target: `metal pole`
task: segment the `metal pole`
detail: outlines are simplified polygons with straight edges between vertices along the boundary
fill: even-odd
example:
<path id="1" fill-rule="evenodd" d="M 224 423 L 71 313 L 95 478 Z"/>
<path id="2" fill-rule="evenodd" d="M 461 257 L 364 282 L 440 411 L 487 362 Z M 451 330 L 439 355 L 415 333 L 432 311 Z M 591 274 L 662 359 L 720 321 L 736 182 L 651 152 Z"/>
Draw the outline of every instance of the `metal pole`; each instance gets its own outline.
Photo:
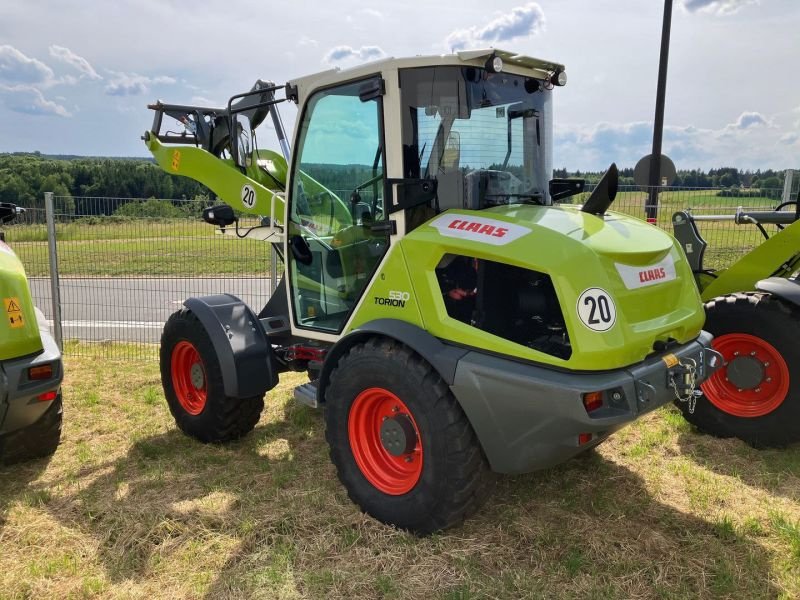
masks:
<path id="1" fill-rule="evenodd" d="M 662 30 L 658 78 L 652 152 L 652 158 L 650 166 L 649 181 L 650 186 L 648 204 L 646 208 L 646 215 L 648 220 L 657 218 L 658 210 L 658 188 L 661 183 L 661 158 L 664 112 L 665 97 L 671 24 L 672 6 L 672 0 L 665 0 Z"/>
<path id="2" fill-rule="evenodd" d="M 52 192 L 45 192 L 45 200 L 46 218 L 48 237 L 48 250 L 50 273 L 51 293 L 54 337 L 59 349 L 63 351 L 63 345 L 61 311 L 60 290 L 58 267 L 54 205 Z"/>

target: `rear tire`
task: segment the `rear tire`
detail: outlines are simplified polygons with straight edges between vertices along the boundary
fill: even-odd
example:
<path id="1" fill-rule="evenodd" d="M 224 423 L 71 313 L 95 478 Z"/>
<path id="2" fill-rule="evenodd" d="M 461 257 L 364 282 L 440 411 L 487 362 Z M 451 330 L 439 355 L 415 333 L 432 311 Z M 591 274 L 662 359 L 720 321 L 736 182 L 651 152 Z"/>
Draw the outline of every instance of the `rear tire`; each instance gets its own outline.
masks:
<path id="1" fill-rule="evenodd" d="M 714 335 L 713 347 L 723 354 L 726 364 L 701 385 L 703 395 L 698 398 L 694 413 L 690 414 L 686 403 L 676 403 L 685 418 L 703 432 L 720 437 L 736 437 L 755 447 L 780 447 L 800 440 L 800 343 L 800 312 L 767 293 L 751 292 L 731 294 L 714 299 L 706 304 L 706 329 Z"/>
<path id="2" fill-rule="evenodd" d="M 63 417 L 63 409 L 61 391 L 51 405 L 38 421 L 26 428 L 13 433 L 0 440 L 0 464 L 12 464 L 26 460 L 50 456 L 55 452 L 60 442 Z"/>
<path id="3" fill-rule="evenodd" d="M 205 443 L 217 443 L 238 439 L 251 431 L 257 423 L 264 405 L 263 395 L 242 399 L 225 396 L 221 367 L 212 342 L 202 323 L 189 309 L 183 308 L 170 316 L 164 328 L 161 340 L 160 363 L 162 384 L 167 402 L 178 427 L 185 433 Z"/>
<path id="4" fill-rule="evenodd" d="M 331 459 L 351 499 L 364 511 L 380 521 L 421 534 L 426 534 L 456 525 L 478 509 L 488 495 L 493 478 L 476 436 L 466 416 L 445 383 L 429 363 L 408 348 L 393 340 L 374 338 L 350 349 L 333 371 L 326 393 L 326 438 L 329 444 Z"/>

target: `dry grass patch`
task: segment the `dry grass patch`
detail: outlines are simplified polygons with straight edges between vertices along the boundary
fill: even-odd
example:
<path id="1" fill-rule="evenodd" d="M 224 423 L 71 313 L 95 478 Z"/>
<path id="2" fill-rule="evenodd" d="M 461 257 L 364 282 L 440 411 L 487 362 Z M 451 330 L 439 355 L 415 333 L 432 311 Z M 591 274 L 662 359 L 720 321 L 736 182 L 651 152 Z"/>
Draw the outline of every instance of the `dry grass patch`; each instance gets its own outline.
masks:
<path id="1" fill-rule="evenodd" d="M 284 376 L 280 387 L 269 394 L 266 409 L 254 432 L 239 442 L 222 446 L 199 444 L 176 431 L 161 393 L 157 365 L 68 357 L 63 444 L 52 460 L 0 468 L 0 597 L 207 598 L 607 598 L 800 597 L 800 448 L 758 453 L 735 440 L 718 440 L 694 433 L 674 409 L 663 409 L 622 431 L 594 452 L 549 471 L 501 480 L 485 509 L 460 528 L 422 539 L 386 527 L 361 514 L 345 495 L 328 460 L 321 415 L 290 401 L 292 387 L 303 380 L 303 375 Z"/>

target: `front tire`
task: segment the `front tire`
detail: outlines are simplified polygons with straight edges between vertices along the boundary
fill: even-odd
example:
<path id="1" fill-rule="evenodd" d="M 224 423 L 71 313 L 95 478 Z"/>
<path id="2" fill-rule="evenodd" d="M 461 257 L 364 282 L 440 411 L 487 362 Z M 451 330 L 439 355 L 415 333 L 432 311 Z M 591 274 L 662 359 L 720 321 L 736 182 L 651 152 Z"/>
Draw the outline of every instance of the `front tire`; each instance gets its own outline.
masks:
<path id="1" fill-rule="evenodd" d="M 165 325 L 161 340 L 160 363 L 162 384 L 167 402 L 178 427 L 185 433 L 203 442 L 224 442 L 240 438 L 250 432 L 259 420 L 264 404 L 263 395 L 242 399 L 225 396 L 221 367 L 212 342 L 202 323 L 189 309 L 184 308 L 172 314 Z"/>
<path id="2" fill-rule="evenodd" d="M 466 416 L 445 383 L 429 363 L 408 348 L 392 340 L 374 338 L 350 349 L 333 371 L 326 393 L 326 438 L 330 447 L 330 456 L 351 499 L 367 513 L 381 521 L 422 535 L 457 525 L 479 508 L 487 495 L 492 476 L 475 434 Z"/>
<path id="3" fill-rule="evenodd" d="M 706 329 L 714 335 L 713 347 L 723 355 L 726 364 L 701 385 L 703 395 L 698 400 L 693 414 L 689 413 L 686 403 L 676 403 L 686 419 L 700 430 L 718 437 L 736 437 L 755 447 L 780 447 L 800 440 L 800 373 L 796 370 L 800 362 L 800 313 L 769 294 L 753 292 L 731 294 L 714 299 L 706 304 Z"/>

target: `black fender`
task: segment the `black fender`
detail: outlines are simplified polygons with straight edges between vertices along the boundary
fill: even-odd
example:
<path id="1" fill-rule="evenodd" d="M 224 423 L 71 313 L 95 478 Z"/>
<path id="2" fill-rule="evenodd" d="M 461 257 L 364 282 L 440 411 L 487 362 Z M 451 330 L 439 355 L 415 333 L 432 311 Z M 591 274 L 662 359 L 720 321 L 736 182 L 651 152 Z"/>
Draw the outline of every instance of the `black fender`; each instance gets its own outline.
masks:
<path id="1" fill-rule="evenodd" d="M 231 398 L 245 398 L 262 395 L 278 384 L 278 374 L 273 350 L 268 338 L 259 320 L 251 309 L 238 298 L 230 294 L 215 295 L 189 298 L 183 304 L 199 319 L 212 341 L 222 372 L 225 395 Z"/>
<path id="2" fill-rule="evenodd" d="M 445 344 L 425 330 L 408 322 L 392 319 L 378 319 L 366 323 L 341 338 L 327 353 L 320 376 L 317 388 L 317 403 L 324 403 L 326 389 L 332 372 L 341 357 L 354 345 L 377 335 L 393 339 L 409 347 L 431 364 L 448 386 L 453 384 L 458 362 L 469 350 Z"/>
<path id="3" fill-rule="evenodd" d="M 780 277 L 771 277 L 757 282 L 755 286 L 757 290 L 770 293 L 770 294 L 795 306 L 800 308 L 800 282 Z"/>

